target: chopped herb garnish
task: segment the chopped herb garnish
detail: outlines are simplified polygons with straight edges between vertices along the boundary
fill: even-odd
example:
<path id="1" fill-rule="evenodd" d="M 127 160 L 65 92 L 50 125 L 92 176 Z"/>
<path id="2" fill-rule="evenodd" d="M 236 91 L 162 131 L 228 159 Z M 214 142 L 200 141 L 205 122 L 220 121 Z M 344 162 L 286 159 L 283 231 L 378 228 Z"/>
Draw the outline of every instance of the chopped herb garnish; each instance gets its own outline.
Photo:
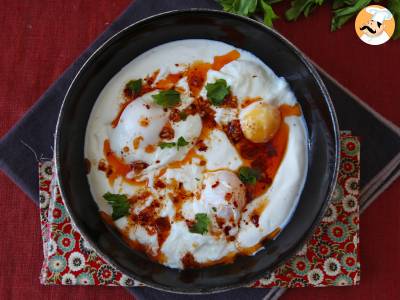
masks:
<path id="1" fill-rule="evenodd" d="M 189 142 L 187 142 L 182 136 L 180 137 L 179 138 L 177 142 L 177 145 L 178 151 L 180 147 L 183 147 L 189 144 Z"/>
<path id="2" fill-rule="evenodd" d="M 179 112 L 180 119 L 184 121 L 185 120 L 186 120 L 188 116 L 184 111 L 180 111 L 182 112 Z"/>
<path id="3" fill-rule="evenodd" d="M 225 98 L 229 93 L 229 88 L 225 79 L 219 79 L 212 83 L 206 84 L 207 96 L 214 105 L 218 106 L 222 104 Z"/>
<path id="4" fill-rule="evenodd" d="M 259 179 L 260 177 L 260 173 L 258 170 L 248 167 L 241 167 L 239 170 L 239 177 L 242 182 L 246 184 L 255 184 L 258 178 Z"/>
<path id="5" fill-rule="evenodd" d="M 142 85 L 142 79 L 138 79 L 136 80 L 132 80 L 127 83 L 126 87 L 136 94 L 137 94 L 141 91 Z"/>
<path id="6" fill-rule="evenodd" d="M 215 213 L 217 211 L 216 207 L 212 207 L 212 209 Z"/>
<path id="7" fill-rule="evenodd" d="M 177 146 L 178 151 L 180 147 L 183 147 L 189 144 L 182 136 L 178 138 L 177 142 L 161 142 L 157 145 L 162 149 L 169 148 L 173 148 Z"/>
<path id="8" fill-rule="evenodd" d="M 199 178 L 195 178 L 196 181 L 200 181 L 200 179 Z"/>
<path id="9" fill-rule="evenodd" d="M 113 210 L 112 215 L 113 220 L 115 220 L 127 215 L 129 215 L 129 209 L 130 207 L 128 199 L 126 195 L 120 194 L 114 194 L 107 192 L 107 193 L 103 195 L 103 198 L 111 205 Z"/>
<path id="10" fill-rule="evenodd" d="M 168 90 L 164 91 L 160 91 L 157 95 L 152 95 L 153 98 L 155 103 L 165 108 L 168 108 L 173 107 L 180 103 L 180 95 L 177 91 L 173 90 Z"/>
<path id="11" fill-rule="evenodd" d="M 190 228 L 190 232 L 194 233 L 203 234 L 208 232 L 208 227 L 210 223 L 211 223 L 209 218 L 206 213 L 197 213 L 195 216 L 195 218 L 196 222 Z"/>
<path id="12" fill-rule="evenodd" d="M 160 141 L 159 146 L 161 149 L 170 148 L 174 148 L 176 145 L 176 143 L 174 142 L 161 142 Z"/>

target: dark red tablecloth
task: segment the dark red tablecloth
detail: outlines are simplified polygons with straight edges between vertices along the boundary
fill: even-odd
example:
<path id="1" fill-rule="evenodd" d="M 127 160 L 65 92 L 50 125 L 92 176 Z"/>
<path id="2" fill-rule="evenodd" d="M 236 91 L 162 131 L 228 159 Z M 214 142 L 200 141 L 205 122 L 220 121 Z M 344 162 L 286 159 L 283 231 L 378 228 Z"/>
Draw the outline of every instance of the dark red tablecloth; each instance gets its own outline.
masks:
<path id="1" fill-rule="evenodd" d="M 0 112 L 0 135 L 5 134 L 11 127 L 63 71 L 128 4 L 128 0 L 109 1 L 79 0 L 62 1 L 52 0 L 33 1 L 29 0 L 0 0 Z M 400 124 L 400 58 L 400 41 L 392 41 L 382 46 L 368 46 L 359 41 L 355 34 L 353 23 L 335 33 L 329 32 L 330 10 L 325 6 L 307 19 L 303 19 L 295 23 L 287 23 L 281 20 L 276 23 L 276 28 L 301 49 L 313 60 L 375 109 L 398 125 Z M 39 284 L 38 276 L 42 260 L 38 208 L 1 172 L 0 179 L 0 275 L 0 299 L 95 299 L 127 299 L 132 297 L 122 288 L 73 287 L 44 287 Z M 400 290 L 398 270 L 400 263 L 400 217 L 400 182 L 397 181 L 371 205 L 361 219 L 361 249 L 362 269 L 360 286 L 347 288 L 307 288 L 292 290 L 285 294 L 283 299 L 400 299 Z"/>

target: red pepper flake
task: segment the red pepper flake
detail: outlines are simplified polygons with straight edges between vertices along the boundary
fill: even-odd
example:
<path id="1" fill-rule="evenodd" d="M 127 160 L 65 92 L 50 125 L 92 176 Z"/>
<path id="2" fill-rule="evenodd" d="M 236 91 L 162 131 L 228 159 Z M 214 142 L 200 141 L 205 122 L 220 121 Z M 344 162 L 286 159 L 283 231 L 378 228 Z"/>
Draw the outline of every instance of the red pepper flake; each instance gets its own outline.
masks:
<path id="1" fill-rule="evenodd" d="M 182 257 L 181 261 L 185 269 L 195 268 L 199 268 L 200 266 L 200 264 L 196 262 L 196 261 L 193 255 L 189 252 L 188 252 Z"/>
<path id="2" fill-rule="evenodd" d="M 253 224 L 257 227 L 259 227 L 259 215 L 255 214 L 251 216 L 251 220 Z"/>
<path id="3" fill-rule="evenodd" d="M 218 227 L 222 229 L 225 224 L 225 219 L 221 217 L 216 216 L 215 219 L 216 217 L 216 221 L 218 225 Z"/>
<path id="4" fill-rule="evenodd" d="M 215 188 L 221 183 L 218 181 L 217 181 L 210 187 Z"/>
<path id="5" fill-rule="evenodd" d="M 174 130 L 171 125 L 170 123 L 167 123 L 162 129 L 159 135 L 160 138 L 168 140 L 174 138 L 174 134 L 175 134 Z"/>
<path id="6" fill-rule="evenodd" d="M 107 170 L 107 166 L 105 161 L 104 160 L 100 160 L 98 164 L 98 170 L 105 172 Z"/>
<path id="7" fill-rule="evenodd" d="M 166 187 L 166 185 L 163 181 L 159 179 L 160 180 L 158 180 L 154 183 L 154 187 L 157 188 L 161 188 L 161 189 Z"/>
<path id="8" fill-rule="evenodd" d="M 238 120 L 234 120 L 230 122 L 229 122 L 227 126 L 224 126 L 224 130 L 230 140 L 234 143 L 238 143 L 244 136 L 240 125 L 240 121 Z"/>
<path id="9" fill-rule="evenodd" d="M 231 225 L 230 227 L 229 225 L 225 227 L 224 230 L 225 235 L 228 236 L 229 234 L 230 229 L 231 231 Z"/>
<path id="10" fill-rule="evenodd" d="M 141 172 L 149 166 L 146 162 L 140 161 L 136 161 L 131 164 L 131 166 L 132 170 L 137 174 Z"/>
<path id="11" fill-rule="evenodd" d="M 196 145 L 198 148 L 198 150 L 202 152 L 207 151 L 208 147 L 207 146 L 204 142 L 203 140 L 199 140 L 196 144 Z"/>
<path id="12" fill-rule="evenodd" d="M 161 246 L 167 238 L 169 234 L 170 230 L 171 227 L 170 222 L 168 217 L 160 217 L 155 220 L 155 227 L 157 232 L 158 238 L 158 242 L 160 249 L 161 247 Z"/>
<path id="13" fill-rule="evenodd" d="M 178 109 L 172 109 L 171 114 L 170 112 L 169 120 L 172 122 L 177 122 L 181 121 L 181 117 L 180 112 Z"/>
<path id="14" fill-rule="evenodd" d="M 232 198 L 232 193 L 226 193 L 225 196 L 225 200 L 230 201 Z"/>

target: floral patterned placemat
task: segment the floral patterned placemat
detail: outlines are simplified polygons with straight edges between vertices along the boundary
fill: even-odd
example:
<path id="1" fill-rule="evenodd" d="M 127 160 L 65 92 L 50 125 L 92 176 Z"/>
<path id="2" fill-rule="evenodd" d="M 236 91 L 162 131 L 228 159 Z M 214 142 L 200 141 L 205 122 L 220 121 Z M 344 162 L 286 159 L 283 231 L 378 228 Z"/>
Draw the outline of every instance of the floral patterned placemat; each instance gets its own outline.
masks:
<path id="1" fill-rule="evenodd" d="M 359 283 L 360 279 L 359 246 L 359 177 L 360 145 L 358 139 L 345 130 L 341 135 L 341 161 L 337 184 L 332 201 L 320 225 L 316 230 L 312 237 L 296 255 L 268 276 L 253 283 L 250 287 L 260 288 L 281 287 L 326 286 L 338 286 L 355 285 Z M 40 212 L 44 259 L 40 279 L 41 284 L 124 286 L 142 286 L 143 284 L 125 275 L 110 265 L 93 250 L 72 223 L 64 205 L 53 170 L 53 161 L 42 161 L 39 167 Z"/>

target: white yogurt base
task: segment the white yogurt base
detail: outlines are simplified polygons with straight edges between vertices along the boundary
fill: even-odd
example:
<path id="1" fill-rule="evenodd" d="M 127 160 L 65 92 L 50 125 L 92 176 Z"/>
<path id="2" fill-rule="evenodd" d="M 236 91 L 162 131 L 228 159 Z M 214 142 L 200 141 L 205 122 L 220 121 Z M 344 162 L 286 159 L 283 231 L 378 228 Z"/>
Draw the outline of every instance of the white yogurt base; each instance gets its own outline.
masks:
<path id="1" fill-rule="evenodd" d="M 285 80 L 276 76 L 266 65 L 251 53 L 220 42 L 208 40 L 182 40 L 161 45 L 148 51 L 134 59 L 110 80 L 100 94 L 91 113 L 86 132 L 85 149 L 85 156 L 95 167 L 103 157 L 103 143 L 105 139 L 117 139 L 113 145 L 123 144 L 119 137 L 130 132 L 120 132 L 117 137 L 110 124 L 118 112 L 119 106 L 124 100 L 121 95 L 125 84 L 133 78 L 142 78 L 160 68 L 159 79 L 167 74 L 180 71 L 183 65 L 199 60 L 211 63 L 215 55 L 222 55 L 234 49 L 240 52 L 240 58 L 226 65 L 219 71 L 209 70 L 206 82 L 213 82 L 221 77 L 226 80 L 234 95 L 238 97 L 239 103 L 248 97 L 261 97 L 266 102 L 278 106 L 284 104 L 295 105 L 297 101 Z M 172 223 L 170 234 L 160 249 L 166 258 L 165 265 L 175 268 L 183 268 L 181 258 L 189 251 L 198 262 L 203 263 L 218 260 L 231 253 L 238 253 L 238 249 L 252 247 L 278 228 L 282 229 L 290 218 L 297 204 L 306 177 L 307 163 L 307 133 L 303 117 L 292 116 L 284 120 L 289 127 L 289 137 L 286 153 L 272 184 L 268 191 L 248 204 L 246 212 L 242 214 L 236 240 L 231 242 L 208 235 L 190 233 L 185 221 Z M 241 166 L 241 159 L 223 132 L 215 131 L 206 143 L 209 147 L 206 153 L 201 153 L 207 160 L 207 170 L 228 169 L 235 171 Z M 111 215 L 113 208 L 101 197 L 107 192 L 133 195 L 139 188 L 125 183 L 118 179 L 111 187 L 105 174 L 94 167 L 88 175 L 91 192 L 101 211 Z M 173 178 L 182 182 L 186 190 L 194 190 L 200 186 L 204 179 L 202 169 L 193 164 L 179 169 L 168 170 L 162 177 L 167 181 Z M 150 246 L 156 252 L 158 248 L 157 236 L 150 236 L 141 226 L 137 226 L 130 231 L 130 238 Z M 162 166 L 172 160 L 180 160 L 188 150 L 180 149 L 167 155 L 164 151 L 153 155 L 141 154 L 151 162 L 160 159 Z M 189 125 L 183 126 L 181 135 L 185 135 L 186 140 L 195 141 L 201 130 L 198 120 L 188 118 Z M 206 204 L 195 199 L 185 203 L 183 210 L 190 214 L 209 212 L 210 208 Z M 231 109 L 217 108 L 216 119 L 218 123 L 225 124 L 237 116 L 239 112 Z M 254 210 L 264 201 L 268 202 L 259 219 L 259 227 L 255 227 L 253 223 L 246 221 Z M 160 215 L 174 217 L 176 211 L 167 196 Z M 155 116 L 153 135 L 167 117 L 159 109 L 159 114 Z M 127 107 L 125 114 L 134 118 L 139 109 L 136 100 L 133 104 L 138 107 Z M 122 229 L 127 226 L 127 216 L 116 221 L 116 226 Z M 157 173 L 158 168 L 150 168 L 144 176 L 150 178 Z M 183 99 L 182 107 L 190 104 L 192 100 L 188 93 Z M 179 84 L 183 87 L 188 87 L 184 77 Z M 158 139 L 150 134 L 146 137 L 152 141 Z M 205 96 L 206 92 L 204 87 L 200 94 Z M 145 95 L 143 101 L 148 101 L 149 97 Z M 140 211 L 146 204 L 135 209 Z"/>

